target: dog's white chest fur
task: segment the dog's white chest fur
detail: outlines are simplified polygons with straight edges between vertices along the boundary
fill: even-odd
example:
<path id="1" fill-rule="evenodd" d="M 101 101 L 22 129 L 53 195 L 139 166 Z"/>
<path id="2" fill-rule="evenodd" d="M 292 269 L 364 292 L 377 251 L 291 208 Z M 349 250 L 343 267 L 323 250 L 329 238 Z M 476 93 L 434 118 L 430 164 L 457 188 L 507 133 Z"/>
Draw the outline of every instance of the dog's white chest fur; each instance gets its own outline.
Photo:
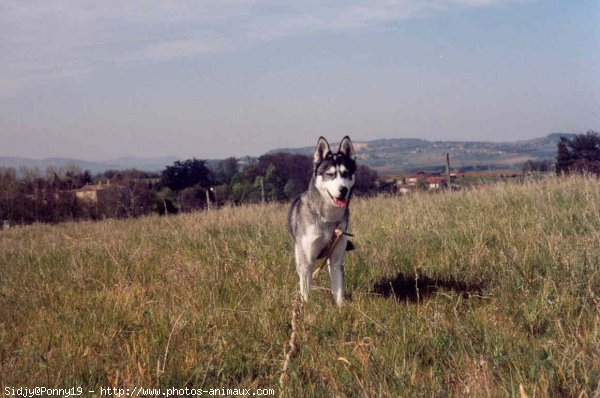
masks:
<path id="1" fill-rule="evenodd" d="M 322 250 L 326 246 L 330 240 L 334 232 L 335 228 L 319 228 L 315 226 L 309 226 L 304 234 L 301 238 L 301 245 L 303 250 L 307 257 L 313 261 L 315 261 Z"/>

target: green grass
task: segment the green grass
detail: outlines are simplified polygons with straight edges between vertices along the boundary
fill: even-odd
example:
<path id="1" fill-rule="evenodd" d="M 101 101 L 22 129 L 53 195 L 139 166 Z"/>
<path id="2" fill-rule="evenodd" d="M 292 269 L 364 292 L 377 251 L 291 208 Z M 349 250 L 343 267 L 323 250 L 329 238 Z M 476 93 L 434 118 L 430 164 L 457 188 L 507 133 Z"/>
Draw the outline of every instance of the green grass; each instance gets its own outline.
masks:
<path id="1" fill-rule="evenodd" d="M 332 303 L 327 272 L 321 274 L 299 320 L 298 351 L 292 360 L 287 396 L 520 396 L 520 387 L 528 397 L 591 396 L 600 392 L 600 189 L 599 180 L 582 178 L 549 179 L 521 184 L 502 184 L 464 192 L 360 200 L 352 202 L 351 230 L 358 250 L 348 254 L 346 261 L 346 305 L 339 309 Z M 233 208 L 168 217 L 150 217 L 133 220 L 32 226 L 0 232 L 0 386 L 82 387 L 89 390 L 112 386 L 133 387 L 273 388 L 278 392 L 279 375 L 290 331 L 291 303 L 297 284 L 291 242 L 285 225 L 287 204 Z"/>

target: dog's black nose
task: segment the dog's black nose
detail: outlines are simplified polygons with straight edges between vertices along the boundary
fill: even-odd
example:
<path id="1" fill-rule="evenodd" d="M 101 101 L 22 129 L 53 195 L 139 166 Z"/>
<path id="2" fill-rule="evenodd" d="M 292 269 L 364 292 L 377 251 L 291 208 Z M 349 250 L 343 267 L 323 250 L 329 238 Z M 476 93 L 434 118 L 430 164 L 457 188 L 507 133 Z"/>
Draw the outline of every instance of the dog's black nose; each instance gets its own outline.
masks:
<path id="1" fill-rule="evenodd" d="M 341 198 L 347 197 L 346 196 L 348 193 L 348 188 L 346 187 L 341 187 L 339 191 L 340 191 Z"/>

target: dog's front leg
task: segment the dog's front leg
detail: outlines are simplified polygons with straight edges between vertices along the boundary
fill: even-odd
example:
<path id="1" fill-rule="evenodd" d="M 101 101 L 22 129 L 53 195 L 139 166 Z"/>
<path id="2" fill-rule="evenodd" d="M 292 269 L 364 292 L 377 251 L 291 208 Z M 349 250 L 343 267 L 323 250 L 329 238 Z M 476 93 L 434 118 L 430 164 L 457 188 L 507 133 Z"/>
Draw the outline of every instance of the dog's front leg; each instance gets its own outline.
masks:
<path id="1" fill-rule="evenodd" d="M 331 255 L 328 261 L 328 265 L 331 283 L 331 290 L 335 301 L 337 305 L 343 304 L 344 270 L 343 259 L 347 243 L 347 239 L 344 235 L 339 241 Z"/>
<path id="2" fill-rule="evenodd" d="M 301 246 L 297 245 L 296 244 L 295 251 L 296 268 L 299 278 L 299 283 L 301 296 L 303 301 L 306 302 L 308 301 L 309 294 L 312 278 L 312 263 L 310 262 Z"/>

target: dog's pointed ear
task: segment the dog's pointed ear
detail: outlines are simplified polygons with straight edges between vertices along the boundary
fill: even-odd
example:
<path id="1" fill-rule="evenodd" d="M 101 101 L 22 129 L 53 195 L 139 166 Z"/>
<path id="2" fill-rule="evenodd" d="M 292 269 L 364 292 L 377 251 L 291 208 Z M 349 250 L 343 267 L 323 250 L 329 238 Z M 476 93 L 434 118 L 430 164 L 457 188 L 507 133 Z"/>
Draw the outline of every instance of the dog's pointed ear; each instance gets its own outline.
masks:
<path id="1" fill-rule="evenodd" d="M 355 160 L 355 154 L 352 142 L 351 141 L 349 136 L 345 136 L 342 140 L 340 144 L 339 149 L 338 151 L 345 155 L 347 157 L 353 160 Z"/>
<path id="2" fill-rule="evenodd" d="M 320 137 L 315 148 L 314 156 L 313 159 L 313 163 L 316 165 L 320 163 L 327 155 L 331 153 L 331 150 L 329 144 L 325 138 L 321 137 Z"/>

